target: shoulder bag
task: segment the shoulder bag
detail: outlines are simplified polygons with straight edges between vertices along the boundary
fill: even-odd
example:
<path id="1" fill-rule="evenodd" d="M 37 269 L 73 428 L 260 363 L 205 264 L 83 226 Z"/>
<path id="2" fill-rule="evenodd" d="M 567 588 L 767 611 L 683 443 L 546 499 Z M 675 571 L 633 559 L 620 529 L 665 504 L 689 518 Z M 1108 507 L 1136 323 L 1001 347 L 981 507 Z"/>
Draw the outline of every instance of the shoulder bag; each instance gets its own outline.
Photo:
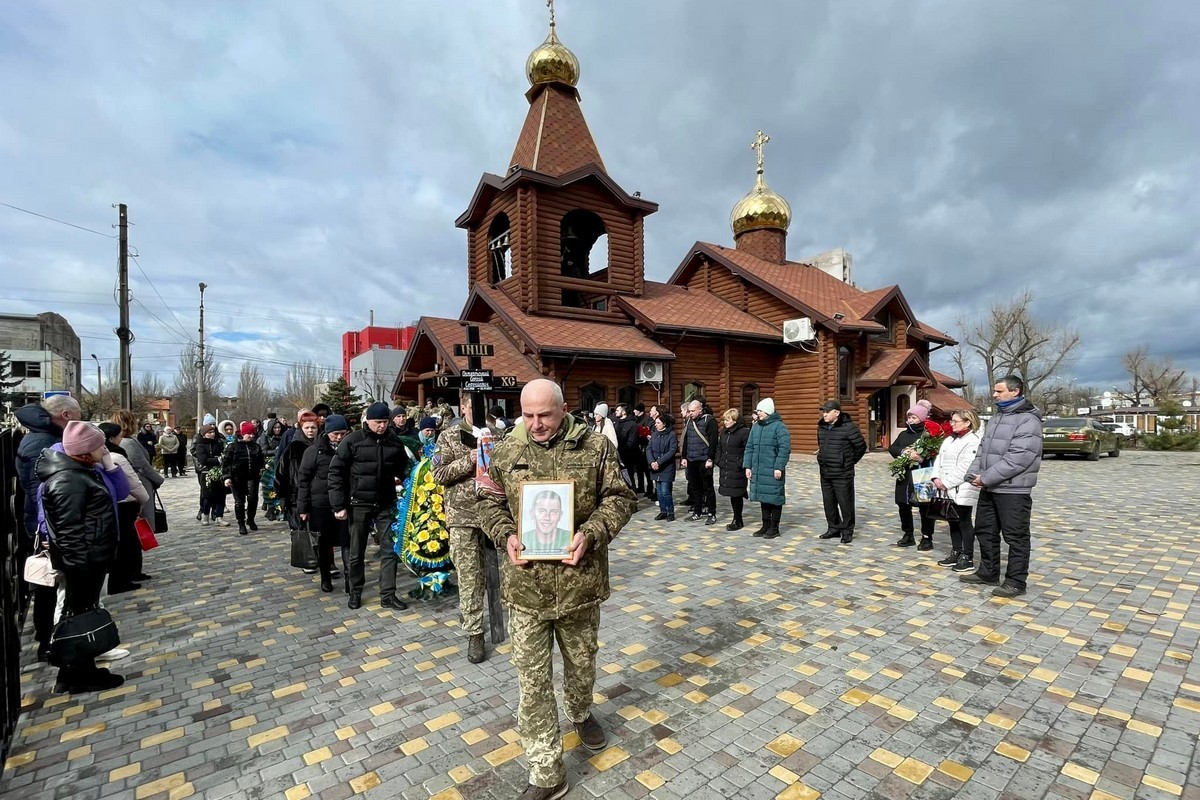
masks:
<path id="1" fill-rule="evenodd" d="M 154 533 L 165 533 L 169 530 L 166 510 L 156 490 L 154 497 L 155 516 L 154 529 Z"/>
<path id="2" fill-rule="evenodd" d="M 939 491 L 928 503 L 926 514 L 929 517 L 950 522 L 958 522 L 960 519 L 960 513 L 956 504 L 948 495 L 945 491 Z"/>
<path id="3" fill-rule="evenodd" d="M 25 560 L 23 571 L 24 579 L 28 584 L 48 587 L 52 587 L 56 585 L 60 576 L 58 572 L 52 565 L 48 549 L 40 535 L 35 538 L 35 552 Z"/>
<path id="4" fill-rule="evenodd" d="M 307 522 L 302 522 L 298 529 L 291 530 L 291 542 L 290 563 L 292 567 L 303 569 L 318 569 L 317 546 L 316 537 L 309 531 Z"/>
<path id="5" fill-rule="evenodd" d="M 72 666 L 87 662 L 119 645 L 120 639 L 115 623 L 111 615 L 105 608 L 98 606 L 89 610 L 61 618 L 52 631 L 49 645 L 51 663 L 56 666 Z"/>

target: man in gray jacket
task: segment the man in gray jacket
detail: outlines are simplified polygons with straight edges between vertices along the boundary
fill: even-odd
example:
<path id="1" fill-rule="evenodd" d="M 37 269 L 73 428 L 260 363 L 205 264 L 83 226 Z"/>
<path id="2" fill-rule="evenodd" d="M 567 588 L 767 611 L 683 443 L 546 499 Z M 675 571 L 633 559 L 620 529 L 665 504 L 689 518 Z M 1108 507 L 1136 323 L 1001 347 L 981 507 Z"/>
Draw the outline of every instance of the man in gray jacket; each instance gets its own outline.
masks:
<path id="1" fill-rule="evenodd" d="M 1042 414 L 1023 394 L 1023 381 L 1015 375 L 1006 375 L 995 384 L 993 395 L 998 413 L 989 421 L 976 457 L 965 477 L 980 489 L 976 521 L 976 535 L 980 549 L 980 563 L 976 572 L 959 576 L 964 583 L 999 584 L 1000 544 L 1001 532 L 1010 549 L 1004 582 L 992 590 L 993 596 L 1012 597 L 1025 594 L 1030 558 L 1030 521 L 1032 506 L 1031 492 L 1036 483 L 1042 455 Z"/>

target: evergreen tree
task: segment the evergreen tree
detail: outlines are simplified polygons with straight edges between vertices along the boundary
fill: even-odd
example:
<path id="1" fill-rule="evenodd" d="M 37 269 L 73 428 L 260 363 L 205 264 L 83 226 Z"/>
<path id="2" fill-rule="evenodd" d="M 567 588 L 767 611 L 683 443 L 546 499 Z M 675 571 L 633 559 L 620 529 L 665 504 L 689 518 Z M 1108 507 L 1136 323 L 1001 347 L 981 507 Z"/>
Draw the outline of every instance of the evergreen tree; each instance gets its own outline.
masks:
<path id="1" fill-rule="evenodd" d="M 1142 439 L 1149 450 L 1165 450 L 1192 451 L 1200 448 L 1200 433 L 1189 428 L 1184 415 L 1184 407 L 1179 401 L 1167 400 L 1159 403 L 1157 411 L 1157 434 Z"/>
<path id="2" fill-rule="evenodd" d="M 11 377 L 11 366 L 9 357 L 7 352 L 0 350 L 0 406 L 11 401 L 15 404 L 17 395 L 9 391 L 22 383 L 22 379 L 15 379 Z"/>
<path id="3" fill-rule="evenodd" d="M 329 384 L 320 401 L 329 406 L 333 413 L 345 416 L 352 426 L 358 423 L 364 408 L 364 403 L 353 390 L 344 378 L 340 376 Z"/>

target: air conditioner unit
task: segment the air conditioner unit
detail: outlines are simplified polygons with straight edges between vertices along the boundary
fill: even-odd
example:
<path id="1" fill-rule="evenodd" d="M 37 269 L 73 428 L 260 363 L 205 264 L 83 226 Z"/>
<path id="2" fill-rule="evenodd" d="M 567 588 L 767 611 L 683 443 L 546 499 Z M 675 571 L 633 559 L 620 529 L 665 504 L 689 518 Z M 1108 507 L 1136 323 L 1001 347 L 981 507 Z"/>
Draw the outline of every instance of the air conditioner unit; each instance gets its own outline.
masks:
<path id="1" fill-rule="evenodd" d="M 636 383 L 661 383 L 663 379 L 664 365 L 660 362 L 646 361 L 642 361 L 638 363 L 636 379 Z"/>
<path id="2" fill-rule="evenodd" d="M 783 326 L 783 342 L 788 343 L 805 342 L 815 340 L 816 334 L 811 319 L 807 317 L 784 321 Z"/>

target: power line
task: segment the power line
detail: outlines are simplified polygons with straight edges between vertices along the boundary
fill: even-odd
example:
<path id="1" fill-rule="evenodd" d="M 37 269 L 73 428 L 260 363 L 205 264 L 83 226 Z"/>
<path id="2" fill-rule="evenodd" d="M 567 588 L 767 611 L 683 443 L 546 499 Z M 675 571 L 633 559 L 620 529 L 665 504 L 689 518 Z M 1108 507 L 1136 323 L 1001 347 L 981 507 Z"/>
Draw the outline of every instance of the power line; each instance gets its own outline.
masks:
<path id="1" fill-rule="evenodd" d="M 184 337 L 190 339 L 190 336 L 185 329 L 172 308 L 165 301 L 154 283 L 142 267 L 139 258 L 136 254 L 131 256 L 139 271 L 146 279 L 164 307 L 171 313 Z"/>
<path id="2" fill-rule="evenodd" d="M 0 201 L 0 205 L 14 210 L 32 215 L 40 218 L 107 238 L 114 239 L 118 237 L 113 234 L 106 234 L 96 230 L 72 223 L 46 215 L 27 209 Z"/>

